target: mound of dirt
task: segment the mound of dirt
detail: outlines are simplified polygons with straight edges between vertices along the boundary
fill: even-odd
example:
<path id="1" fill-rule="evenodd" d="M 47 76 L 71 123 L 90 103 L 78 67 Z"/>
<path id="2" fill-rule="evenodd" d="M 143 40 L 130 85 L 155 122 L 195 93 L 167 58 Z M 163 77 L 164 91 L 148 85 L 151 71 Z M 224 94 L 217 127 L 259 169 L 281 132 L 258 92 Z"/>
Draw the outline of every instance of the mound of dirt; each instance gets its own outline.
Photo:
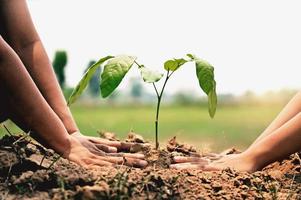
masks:
<path id="1" fill-rule="evenodd" d="M 21 136 L 5 136 L 0 141 L 0 199 L 41 199 L 45 200 L 50 199 L 111 199 L 301 199 L 301 168 L 299 155 L 295 154 L 285 161 L 275 163 L 267 167 L 262 171 L 251 174 L 247 173 L 239 173 L 233 170 L 229 169 L 219 172 L 204 172 L 196 170 L 176 170 L 168 168 L 173 155 L 196 155 L 219 159 L 218 155 L 210 153 L 203 155 L 199 155 L 195 149 L 188 145 L 179 144 L 175 138 L 170 141 L 166 148 L 159 151 L 149 148 L 140 150 L 145 153 L 146 157 L 149 162 L 149 166 L 144 169 L 138 169 L 121 166 L 116 168 L 110 167 L 104 167 L 96 171 L 87 170 L 60 157 L 51 150 L 47 149 Z M 227 152 L 234 153 L 237 151 Z"/>

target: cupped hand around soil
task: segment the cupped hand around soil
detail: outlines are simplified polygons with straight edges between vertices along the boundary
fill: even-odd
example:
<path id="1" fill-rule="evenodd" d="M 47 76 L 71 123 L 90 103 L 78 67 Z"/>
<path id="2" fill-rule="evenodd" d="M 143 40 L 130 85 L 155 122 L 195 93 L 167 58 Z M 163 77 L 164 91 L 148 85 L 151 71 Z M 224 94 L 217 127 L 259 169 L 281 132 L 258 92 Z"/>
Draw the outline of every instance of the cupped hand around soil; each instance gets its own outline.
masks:
<path id="1" fill-rule="evenodd" d="M 76 132 L 71 135 L 69 139 L 70 143 L 70 147 L 63 156 L 68 159 L 86 168 L 92 169 L 97 168 L 101 166 L 105 166 L 124 165 L 132 167 L 144 168 L 148 163 L 144 160 L 145 156 L 143 154 L 135 153 L 128 153 L 135 143 L 124 142 L 108 140 L 108 139 L 93 137 L 89 136 L 85 136 L 78 132 Z"/>

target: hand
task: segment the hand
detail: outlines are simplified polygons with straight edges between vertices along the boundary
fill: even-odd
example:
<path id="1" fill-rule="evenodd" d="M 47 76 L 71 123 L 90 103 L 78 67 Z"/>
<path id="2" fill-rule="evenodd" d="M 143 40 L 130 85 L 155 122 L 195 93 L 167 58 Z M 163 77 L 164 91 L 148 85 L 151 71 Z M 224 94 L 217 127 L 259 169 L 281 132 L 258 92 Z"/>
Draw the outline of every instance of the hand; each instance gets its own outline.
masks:
<path id="1" fill-rule="evenodd" d="M 116 152 L 125 151 L 129 151 L 132 146 L 136 144 L 134 143 L 130 143 L 115 141 L 111 141 L 106 139 L 82 135 L 80 132 L 76 132 L 71 134 L 72 138 L 73 137 L 85 147 L 92 153 L 99 156 L 123 157 L 131 158 L 142 159 L 143 159 L 144 155 L 140 154 L 126 153 L 118 153 Z"/>
<path id="2" fill-rule="evenodd" d="M 197 169 L 205 171 L 220 171 L 227 168 L 232 168 L 238 171 L 243 171 L 252 172 L 256 171 L 256 168 L 254 167 L 254 163 L 247 157 L 242 153 L 243 154 L 238 154 L 224 155 L 221 159 L 213 161 L 211 161 L 208 159 L 203 158 L 199 157 L 174 157 L 174 160 L 175 164 L 170 165 L 170 168 L 179 169 Z"/>
<path id="3" fill-rule="evenodd" d="M 118 151 L 117 147 L 121 146 L 120 142 L 116 141 L 110 141 L 105 139 L 87 136 L 82 135 L 80 132 L 76 132 L 71 134 L 71 136 L 73 136 L 75 138 L 85 147 L 92 153 L 93 153 L 97 155 L 105 155 L 105 153 L 115 153 Z"/>
<path id="4" fill-rule="evenodd" d="M 98 168 L 101 166 L 128 165 L 126 166 L 143 168 L 147 166 L 147 162 L 145 160 L 141 160 L 144 158 L 144 155 L 138 154 L 132 157 L 126 157 L 102 155 L 97 155 L 92 153 L 79 142 L 75 137 L 71 136 L 69 136 L 69 140 L 70 144 L 68 150 L 64 153 L 63 157 L 80 165 L 86 168 L 92 169 L 94 168 Z"/>
<path id="5" fill-rule="evenodd" d="M 218 154 L 216 153 L 206 153 L 202 155 L 212 161 L 220 160 L 222 158 L 228 155 L 234 154 L 238 154 L 242 153 L 242 152 L 234 148 L 231 148 L 227 149 Z M 195 155 L 191 154 L 191 158 L 192 157 Z"/>

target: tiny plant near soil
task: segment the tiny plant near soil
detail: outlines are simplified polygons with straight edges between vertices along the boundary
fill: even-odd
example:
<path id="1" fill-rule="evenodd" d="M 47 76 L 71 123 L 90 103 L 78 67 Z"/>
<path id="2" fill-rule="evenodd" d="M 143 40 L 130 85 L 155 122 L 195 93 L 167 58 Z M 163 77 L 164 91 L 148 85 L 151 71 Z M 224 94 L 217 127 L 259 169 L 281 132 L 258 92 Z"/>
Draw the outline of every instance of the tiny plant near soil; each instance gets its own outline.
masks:
<path id="1" fill-rule="evenodd" d="M 101 75 L 100 87 L 101 91 L 101 96 L 104 98 L 108 97 L 119 85 L 132 66 L 136 65 L 144 82 L 148 83 L 153 85 L 157 98 L 157 102 L 155 124 L 155 134 L 156 150 L 159 146 L 158 138 L 159 132 L 159 118 L 161 101 L 168 81 L 172 76 L 180 67 L 189 62 L 194 62 L 196 69 L 196 76 L 199 82 L 200 87 L 208 95 L 208 108 L 210 117 L 213 118 L 215 114 L 217 105 L 216 84 L 214 77 L 214 68 L 210 63 L 191 54 L 186 54 L 187 58 L 178 58 L 167 60 L 164 64 L 164 68 L 166 72 L 163 85 L 161 89 L 157 88 L 156 82 L 160 81 L 164 76 L 164 74 L 152 70 L 137 62 L 137 57 L 123 55 L 117 56 L 107 56 L 100 59 L 94 64 L 90 66 L 72 93 L 68 100 L 68 105 L 74 103 L 79 96 L 83 93 L 93 75 L 100 66 L 104 64 L 104 69 Z"/>

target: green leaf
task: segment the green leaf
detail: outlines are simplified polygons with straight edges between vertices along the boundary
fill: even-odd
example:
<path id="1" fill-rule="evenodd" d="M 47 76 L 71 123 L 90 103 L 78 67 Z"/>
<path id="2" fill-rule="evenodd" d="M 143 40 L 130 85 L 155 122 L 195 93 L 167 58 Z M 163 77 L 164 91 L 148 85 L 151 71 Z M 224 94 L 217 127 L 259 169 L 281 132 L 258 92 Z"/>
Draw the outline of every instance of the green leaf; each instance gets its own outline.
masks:
<path id="1" fill-rule="evenodd" d="M 217 99 L 216 88 L 215 88 L 209 92 L 208 97 L 208 104 L 209 114 L 212 119 L 215 115 L 217 106 Z"/>
<path id="2" fill-rule="evenodd" d="M 196 65 L 196 74 L 199 81 L 199 84 L 202 89 L 208 96 L 208 103 L 209 113 L 211 117 L 214 117 L 216 111 L 217 103 L 216 87 L 216 83 L 214 79 L 214 70 L 213 66 L 206 61 L 205 60 L 197 59 L 196 61 L 195 59 Z"/>
<path id="3" fill-rule="evenodd" d="M 195 60 L 196 57 L 192 54 L 187 54 L 185 55 L 191 59 L 191 60 Z"/>
<path id="4" fill-rule="evenodd" d="M 87 71 L 82 78 L 73 91 L 71 95 L 68 100 L 68 105 L 69 105 L 75 102 L 79 96 L 83 93 L 84 90 L 87 86 L 90 80 L 95 72 L 101 65 L 102 64 L 106 61 L 112 58 L 115 58 L 112 56 L 107 56 L 105 57 L 104 57 L 99 60 L 94 64 L 89 67 Z"/>
<path id="5" fill-rule="evenodd" d="M 135 57 L 127 56 L 119 56 L 112 59 L 104 66 L 104 70 L 101 76 L 101 84 L 100 82 L 101 94 L 103 98 L 105 98 L 109 96 L 118 86 L 119 85 L 126 74 L 130 69 L 134 63 L 136 59 Z"/>
<path id="6" fill-rule="evenodd" d="M 164 66 L 165 70 L 170 71 L 176 71 L 176 70 L 187 62 L 188 62 L 188 61 L 182 58 L 178 59 L 175 59 L 166 61 L 164 64 Z"/>
<path id="7" fill-rule="evenodd" d="M 203 91 L 208 95 L 211 90 L 213 90 L 214 86 L 214 68 L 206 61 L 198 59 L 197 61 L 196 59 L 196 71 L 199 82 L 199 84 Z"/>
<path id="8" fill-rule="evenodd" d="M 148 83 L 152 83 L 157 82 L 163 77 L 163 74 L 156 71 L 151 70 L 145 67 L 140 67 L 142 68 L 138 68 L 140 69 L 142 78 L 143 78 L 144 82 Z"/>
<path id="9" fill-rule="evenodd" d="M 178 66 L 176 62 L 173 60 L 169 60 L 165 62 L 164 65 L 165 70 L 175 71 L 176 70 Z"/>

